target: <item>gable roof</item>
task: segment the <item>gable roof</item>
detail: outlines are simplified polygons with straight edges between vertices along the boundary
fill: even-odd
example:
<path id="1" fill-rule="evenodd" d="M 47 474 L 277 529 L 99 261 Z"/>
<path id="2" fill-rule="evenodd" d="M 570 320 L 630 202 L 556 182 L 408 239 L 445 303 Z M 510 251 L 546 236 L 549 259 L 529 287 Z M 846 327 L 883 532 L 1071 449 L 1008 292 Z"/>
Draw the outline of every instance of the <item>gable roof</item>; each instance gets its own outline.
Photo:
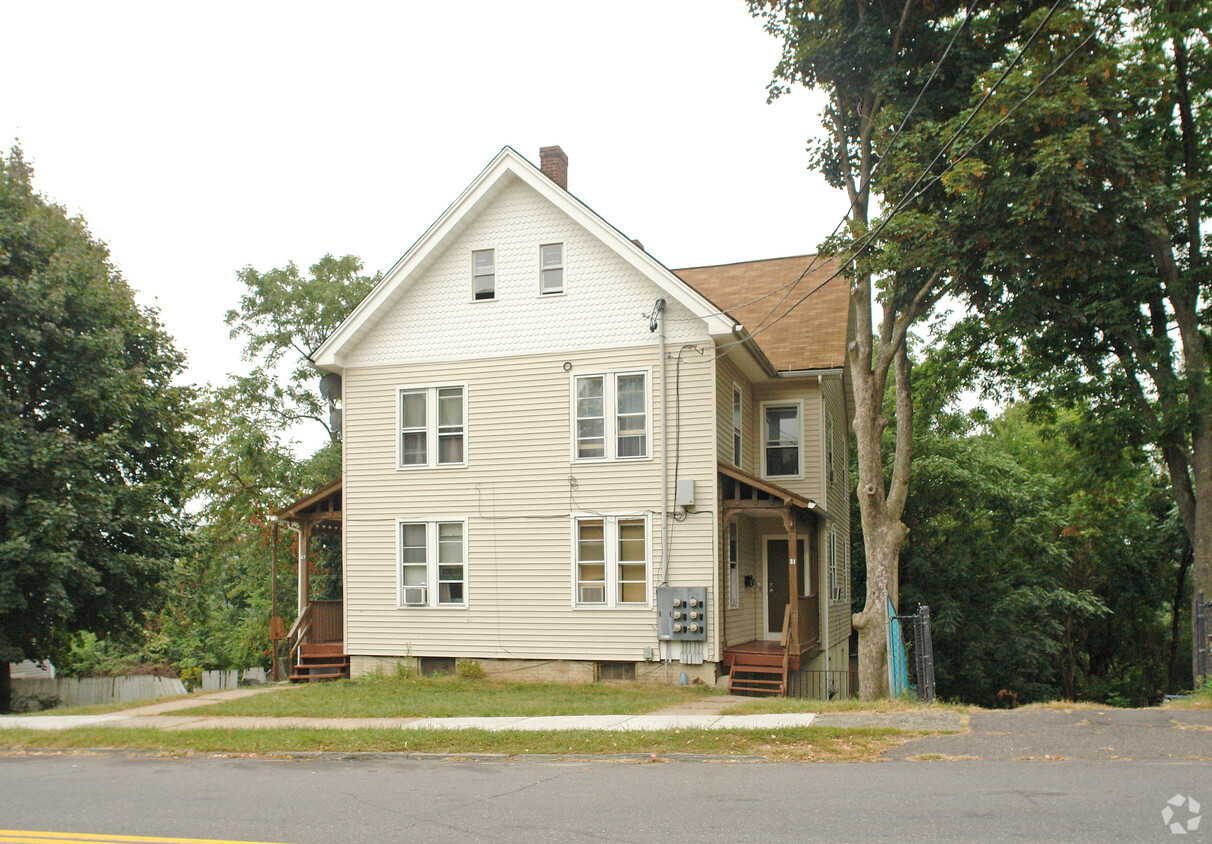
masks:
<path id="1" fill-rule="evenodd" d="M 342 366 L 343 354 L 368 333 L 441 252 L 442 246 L 460 233 L 503 188 L 517 180 L 524 182 L 608 246 L 651 281 L 668 296 L 704 320 L 711 336 L 732 335 L 737 323 L 701 293 L 686 283 L 580 201 L 555 183 L 513 149 L 506 146 L 409 250 L 384 276 L 376 286 L 312 355 L 312 362 L 321 370 L 335 370 Z"/>
<path id="2" fill-rule="evenodd" d="M 789 257 L 674 270 L 676 274 L 740 323 L 777 371 L 784 372 L 841 368 L 845 366 L 849 333 L 849 282 L 843 275 L 832 278 L 843 262 L 838 257 L 820 258 L 814 254 Z"/>

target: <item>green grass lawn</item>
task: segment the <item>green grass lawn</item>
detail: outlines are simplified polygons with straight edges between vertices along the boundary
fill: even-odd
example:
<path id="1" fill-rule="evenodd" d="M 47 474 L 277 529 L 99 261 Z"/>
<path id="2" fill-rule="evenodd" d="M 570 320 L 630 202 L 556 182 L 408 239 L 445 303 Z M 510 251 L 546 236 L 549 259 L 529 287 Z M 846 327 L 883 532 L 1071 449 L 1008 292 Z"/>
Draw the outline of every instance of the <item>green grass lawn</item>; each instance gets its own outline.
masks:
<path id="1" fill-rule="evenodd" d="M 868 701 L 851 698 L 828 701 L 809 699 L 767 697 L 751 699 L 737 703 L 723 710 L 722 714 L 735 715 L 812 712 L 818 713 L 859 712 L 890 713 L 932 711 L 953 711 L 964 713 L 971 711 L 974 707 L 944 702 L 926 702 L 904 699 L 888 699 Z"/>
<path id="2" fill-rule="evenodd" d="M 521 683 L 442 676 L 424 677 L 372 677 L 295 686 L 272 692 L 179 711 L 174 714 L 203 714 L 211 716 L 320 717 L 376 718 L 397 717 L 473 717 L 617 714 L 642 714 L 704 696 L 714 691 L 702 686 L 671 686 L 631 683 L 564 684 L 558 683 Z"/>
<path id="3" fill-rule="evenodd" d="M 210 729 L 162 731 L 153 729 L 96 727 L 61 731 L 0 729 L 0 747 L 10 751 L 69 750 L 155 750 L 169 752 L 214 752 L 265 755 L 304 751 L 353 752 L 404 752 L 449 754 L 495 753 L 511 756 L 527 754 L 576 755 L 655 754 L 658 758 L 676 753 L 711 754 L 725 756 L 759 756 L 772 761 L 865 761 L 875 759 L 881 752 L 925 733 L 881 728 L 802 728 L 774 730 L 673 730 L 644 732 L 574 731 L 525 731 L 358 729 Z"/>

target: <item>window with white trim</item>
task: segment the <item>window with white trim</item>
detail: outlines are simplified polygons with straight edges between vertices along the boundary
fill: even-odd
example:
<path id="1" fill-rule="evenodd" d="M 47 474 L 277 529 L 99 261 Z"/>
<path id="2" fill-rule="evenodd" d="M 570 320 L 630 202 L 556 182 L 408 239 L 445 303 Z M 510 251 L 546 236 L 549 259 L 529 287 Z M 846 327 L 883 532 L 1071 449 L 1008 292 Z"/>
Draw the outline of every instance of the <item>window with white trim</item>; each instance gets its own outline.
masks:
<path id="1" fill-rule="evenodd" d="M 648 519 L 644 516 L 596 516 L 574 517 L 574 576 L 575 580 L 574 603 L 579 606 L 618 607 L 647 605 L 650 575 Z"/>
<path id="2" fill-rule="evenodd" d="M 836 475 L 834 441 L 834 423 L 832 415 L 830 415 L 828 405 L 824 409 L 825 415 L 825 451 L 827 474 L 827 483 L 832 486 L 835 482 Z"/>
<path id="3" fill-rule="evenodd" d="M 399 389 L 399 466 L 403 468 L 422 468 L 466 465 L 466 387 L 461 385 L 430 387 L 408 387 Z"/>
<path id="4" fill-rule="evenodd" d="M 730 522 L 728 526 L 727 537 L 728 581 L 728 588 L 729 608 L 739 607 L 740 601 L 739 554 L 739 541 L 736 522 Z"/>
<path id="5" fill-rule="evenodd" d="M 495 249 L 477 250 L 472 252 L 473 300 L 495 300 Z"/>
<path id="6" fill-rule="evenodd" d="M 828 546 L 828 553 L 830 600 L 835 603 L 843 600 L 844 594 L 844 585 L 843 578 L 845 571 L 845 546 L 840 540 L 836 531 L 831 528 L 829 533 Z"/>
<path id="7" fill-rule="evenodd" d="M 797 401 L 793 403 L 772 403 L 763 406 L 763 465 L 764 475 L 768 477 L 798 477 L 802 475 L 800 440 L 801 436 L 800 405 Z"/>
<path id="8" fill-rule="evenodd" d="M 540 291 L 543 296 L 564 293 L 564 245 L 560 243 L 541 245 L 540 250 Z"/>
<path id="9" fill-rule="evenodd" d="M 641 459 L 649 456 L 648 376 L 643 372 L 579 375 L 573 378 L 573 453 L 576 460 Z"/>
<path id="10" fill-rule="evenodd" d="M 733 454 L 732 463 L 738 468 L 742 468 L 742 393 L 738 385 L 733 383 L 733 392 L 732 414 L 733 420 Z"/>
<path id="11" fill-rule="evenodd" d="M 397 519 L 399 539 L 399 591 L 398 602 L 401 607 L 467 607 L 466 582 L 466 520 L 411 521 Z"/>

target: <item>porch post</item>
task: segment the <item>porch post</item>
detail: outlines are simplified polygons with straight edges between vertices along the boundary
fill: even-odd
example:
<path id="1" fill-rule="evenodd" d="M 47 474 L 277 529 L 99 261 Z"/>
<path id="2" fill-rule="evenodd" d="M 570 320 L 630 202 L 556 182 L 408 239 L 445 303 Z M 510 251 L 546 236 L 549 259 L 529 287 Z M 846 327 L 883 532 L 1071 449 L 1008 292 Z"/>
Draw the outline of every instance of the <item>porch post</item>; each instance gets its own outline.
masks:
<path id="1" fill-rule="evenodd" d="M 299 592 L 298 596 L 299 604 L 298 610 L 300 617 L 310 602 L 310 586 L 312 562 L 310 556 L 311 524 L 310 519 L 300 518 L 299 523 L 300 528 L 299 539 L 300 545 L 298 555 L 299 563 L 298 586 Z"/>
<path id="2" fill-rule="evenodd" d="M 789 505 L 781 511 L 788 536 L 788 565 L 790 617 L 789 615 L 790 634 L 788 639 L 789 647 L 794 647 L 797 655 L 800 645 L 798 633 L 799 623 L 799 593 L 798 589 L 800 561 L 797 557 L 798 540 L 796 518 Z"/>

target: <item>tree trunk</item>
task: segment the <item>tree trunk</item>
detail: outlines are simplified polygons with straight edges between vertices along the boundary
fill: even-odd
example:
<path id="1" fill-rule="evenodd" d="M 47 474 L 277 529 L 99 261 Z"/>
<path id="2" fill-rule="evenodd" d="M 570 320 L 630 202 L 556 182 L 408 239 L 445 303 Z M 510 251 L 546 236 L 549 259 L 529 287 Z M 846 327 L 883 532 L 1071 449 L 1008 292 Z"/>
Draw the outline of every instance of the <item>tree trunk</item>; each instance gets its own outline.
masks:
<path id="1" fill-rule="evenodd" d="M 1175 585 L 1170 604 L 1171 626 L 1168 647 L 1167 692 L 1173 694 L 1186 686 L 1185 681 L 1179 681 L 1180 676 L 1185 677 L 1186 669 L 1179 659 L 1179 637 L 1186 635 L 1181 626 L 1181 616 L 1190 603 L 1186 598 L 1185 589 L 1188 572 L 1192 563 L 1192 554 L 1189 547 L 1184 549 L 1175 580 Z"/>
<path id="2" fill-rule="evenodd" d="M 7 713 L 12 711 L 12 694 L 11 671 L 10 663 L 4 660 L 0 659 L 0 713 Z"/>
<path id="3" fill-rule="evenodd" d="M 909 531 L 900 519 L 907 495 L 912 442 L 912 404 L 909 391 L 908 356 L 903 343 L 894 351 L 885 347 L 875 356 L 864 354 L 864 340 L 861 332 L 851 350 L 850 363 L 856 408 L 854 424 L 858 473 L 857 493 L 863 531 L 867 589 L 864 609 L 852 617 L 852 624 L 858 632 L 859 694 L 864 701 L 889 697 L 888 670 L 888 603 L 896 604 L 899 598 L 899 551 Z M 895 361 L 897 433 L 893 474 L 886 496 L 882 447 L 882 432 L 888 423 L 883 414 L 883 397 L 889 365 Z M 855 302 L 861 318 L 864 308 L 862 303 Z M 866 343 L 871 343 L 871 333 L 866 334 Z"/>

